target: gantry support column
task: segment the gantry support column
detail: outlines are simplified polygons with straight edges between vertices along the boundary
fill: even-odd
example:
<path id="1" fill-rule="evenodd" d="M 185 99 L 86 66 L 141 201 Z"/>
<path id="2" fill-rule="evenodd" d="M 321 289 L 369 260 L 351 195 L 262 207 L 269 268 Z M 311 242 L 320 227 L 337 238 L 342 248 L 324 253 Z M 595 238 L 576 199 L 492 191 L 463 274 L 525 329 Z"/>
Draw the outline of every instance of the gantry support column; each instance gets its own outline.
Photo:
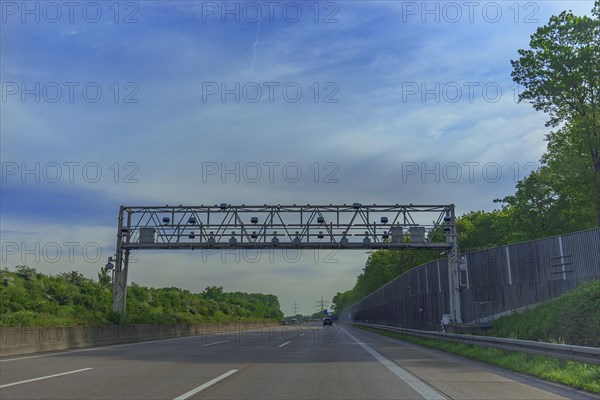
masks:
<path id="1" fill-rule="evenodd" d="M 455 209 L 454 205 L 451 205 L 449 213 L 445 219 L 447 224 L 446 241 L 452 245 L 448 253 L 448 267 L 449 289 L 449 299 L 450 311 L 452 322 L 463 323 L 462 319 L 460 299 L 459 267 L 460 257 L 458 245 L 458 236 L 456 222 Z"/>
<path id="2" fill-rule="evenodd" d="M 121 206 L 119 214 L 118 228 L 116 250 L 115 271 L 113 285 L 113 311 L 125 315 L 126 303 L 127 279 L 129 257 L 130 249 L 123 250 L 123 237 L 129 238 L 130 232 L 130 219 L 128 215 L 127 227 L 124 226 L 124 208 Z"/>

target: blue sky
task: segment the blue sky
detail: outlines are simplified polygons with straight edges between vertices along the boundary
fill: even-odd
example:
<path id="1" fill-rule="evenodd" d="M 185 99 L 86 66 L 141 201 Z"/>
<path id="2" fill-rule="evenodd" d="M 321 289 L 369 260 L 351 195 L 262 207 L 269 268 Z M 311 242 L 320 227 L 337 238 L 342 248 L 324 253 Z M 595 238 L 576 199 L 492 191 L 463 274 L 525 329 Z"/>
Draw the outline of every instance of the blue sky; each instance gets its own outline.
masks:
<path id="1" fill-rule="evenodd" d="M 0 46 L 2 191 L 1 195 L 2 267 L 26 263 L 47 274 L 76 269 L 93 278 L 114 247 L 118 205 L 297 203 L 455 203 L 459 212 L 494 208 L 493 199 L 512 194 L 516 181 L 535 166 L 545 147 L 546 117 L 526 104 L 516 104 L 510 63 L 519 48 L 527 48 L 530 35 L 552 15 L 569 8 L 578 14 L 589 14 L 594 1 L 479 2 L 343 1 L 276 2 L 127 1 L 118 2 L 77 2 L 72 11 L 61 2 L 3 2 Z M 279 255 L 274 261 L 250 262 L 214 255 L 155 253 L 138 254 L 130 274 L 131 280 L 150 286 L 178 286 L 193 290 L 220 284 L 227 290 L 276 293 L 288 314 L 296 300 L 304 313 L 314 312 L 315 301 L 351 287 L 368 255 L 352 252 L 332 256 L 308 254 L 296 263 Z M 48 262 L 50 257 L 34 257 L 29 250 L 74 241 L 102 248 L 102 259 L 75 252 L 75 258 Z"/>

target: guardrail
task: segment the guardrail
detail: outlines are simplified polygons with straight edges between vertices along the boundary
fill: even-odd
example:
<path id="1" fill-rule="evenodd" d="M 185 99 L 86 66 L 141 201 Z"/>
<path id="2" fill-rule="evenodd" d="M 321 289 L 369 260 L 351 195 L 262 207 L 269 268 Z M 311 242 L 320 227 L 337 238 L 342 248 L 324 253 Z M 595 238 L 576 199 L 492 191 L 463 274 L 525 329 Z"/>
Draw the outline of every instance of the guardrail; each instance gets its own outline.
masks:
<path id="1" fill-rule="evenodd" d="M 557 358 L 563 360 L 568 360 L 600 365 L 600 348 L 562 344 L 541 342 L 504 338 L 480 336 L 436 332 L 394 327 L 383 325 L 362 323 L 354 322 L 355 325 L 359 325 L 408 334 L 416 336 L 469 344 L 511 351 L 520 352 L 533 355 L 539 355 Z"/>

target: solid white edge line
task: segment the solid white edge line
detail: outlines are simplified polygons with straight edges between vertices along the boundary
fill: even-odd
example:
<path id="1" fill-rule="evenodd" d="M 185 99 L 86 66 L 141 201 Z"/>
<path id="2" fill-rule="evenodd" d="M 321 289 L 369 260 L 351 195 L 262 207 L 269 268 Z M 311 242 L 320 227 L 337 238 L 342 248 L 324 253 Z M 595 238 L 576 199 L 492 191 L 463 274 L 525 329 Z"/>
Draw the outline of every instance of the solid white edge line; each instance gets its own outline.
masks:
<path id="1" fill-rule="evenodd" d="M 0 388 L 4 388 L 8 387 L 37 381 L 67 375 L 85 371 L 93 369 L 94 368 L 86 368 L 82 369 L 55 374 L 42 377 L 25 380 L 11 383 L 2 385 L 0 385 Z"/>
<path id="2" fill-rule="evenodd" d="M 277 346 L 280 347 L 280 348 L 290 343 L 292 341 L 287 341 L 281 344 Z"/>
<path id="3" fill-rule="evenodd" d="M 226 339 L 225 341 L 221 341 L 209 343 L 202 345 L 202 347 L 205 347 L 219 344 L 228 342 Z"/>
<path id="4" fill-rule="evenodd" d="M 372 348 L 355 337 L 344 329 L 340 327 L 340 329 L 372 356 L 397 376 L 418 393 L 426 400 L 447 400 L 446 398 L 411 373 L 385 357 Z"/>
<path id="5" fill-rule="evenodd" d="M 175 398 L 174 400 L 184 400 L 189 398 L 211 386 L 232 375 L 239 370 L 233 369 L 195 388 Z"/>

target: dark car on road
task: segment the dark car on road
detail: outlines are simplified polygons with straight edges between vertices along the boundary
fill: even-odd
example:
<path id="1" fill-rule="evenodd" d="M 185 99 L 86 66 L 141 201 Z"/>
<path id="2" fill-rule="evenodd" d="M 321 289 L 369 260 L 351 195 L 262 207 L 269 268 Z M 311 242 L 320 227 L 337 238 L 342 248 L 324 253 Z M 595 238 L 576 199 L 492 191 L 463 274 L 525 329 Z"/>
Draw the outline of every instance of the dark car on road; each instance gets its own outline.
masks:
<path id="1" fill-rule="evenodd" d="M 329 325 L 330 326 L 334 325 L 333 324 L 333 322 L 331 318 L 329 317 L 327 317 L 323 319 L 323 326 Z"/>

